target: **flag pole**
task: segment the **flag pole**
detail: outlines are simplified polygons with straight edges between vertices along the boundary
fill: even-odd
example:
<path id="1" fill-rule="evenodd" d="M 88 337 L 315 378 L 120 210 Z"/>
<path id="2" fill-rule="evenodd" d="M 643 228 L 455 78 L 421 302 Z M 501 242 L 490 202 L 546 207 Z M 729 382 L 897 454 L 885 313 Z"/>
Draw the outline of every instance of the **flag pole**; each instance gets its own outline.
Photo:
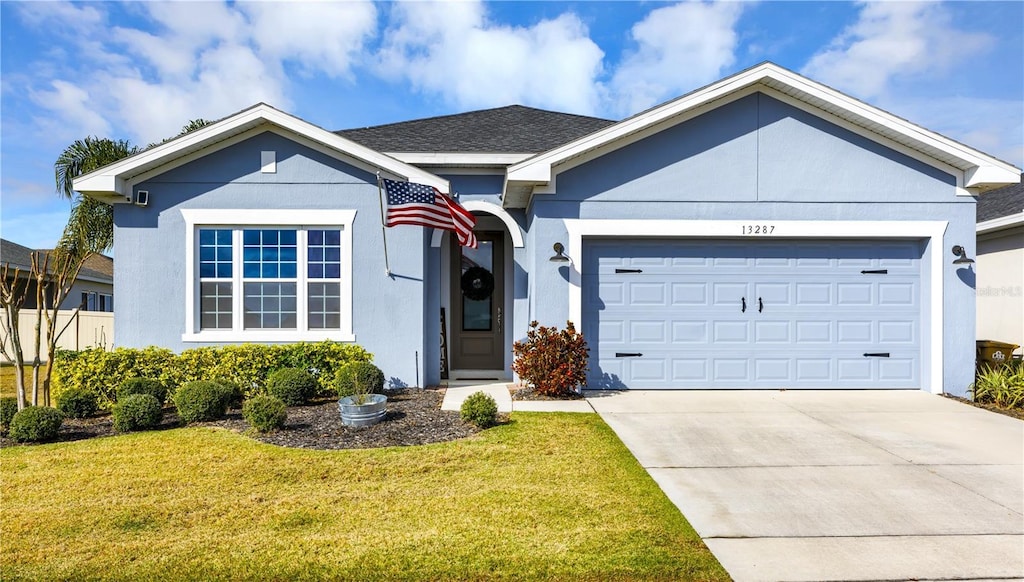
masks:
<path id="1" fill-rule="evenodd" d="M 389 263 L 387 249 L 385 207 L 384 203 L 380 170 L 377 173 L 377 179 L 378 191 L 381 208 L 381 222 L 386 275 L 390 277 L 391 273 Z"/>

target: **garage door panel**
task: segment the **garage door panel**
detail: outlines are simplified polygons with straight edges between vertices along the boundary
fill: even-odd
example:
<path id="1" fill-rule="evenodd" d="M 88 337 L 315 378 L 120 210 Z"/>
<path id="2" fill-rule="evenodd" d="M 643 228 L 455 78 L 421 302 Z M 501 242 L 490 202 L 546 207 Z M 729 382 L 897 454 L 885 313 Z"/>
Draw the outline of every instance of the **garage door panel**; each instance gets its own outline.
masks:
<path id="1" fill-rule="evenodd" d="M 920 383 L 921 245 L 913 241 L 761 241 L 755 246 L 740 240 L 710 241 L 587 241 L 584 248 L 583 301 L 583 330 L 593 351 L 591 383 L 596 386 L 650 388 L 799 388 L 918 388 Z M 643 355 L 616 359 L 615 353 Z"/>

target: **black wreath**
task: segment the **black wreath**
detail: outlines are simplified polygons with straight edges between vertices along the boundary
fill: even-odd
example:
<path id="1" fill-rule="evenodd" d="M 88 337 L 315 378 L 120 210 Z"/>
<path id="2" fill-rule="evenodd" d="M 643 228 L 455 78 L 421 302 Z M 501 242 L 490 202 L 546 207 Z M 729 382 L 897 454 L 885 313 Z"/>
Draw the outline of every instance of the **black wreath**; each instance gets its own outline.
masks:
<path id="1" fill-rule="evenodd" d="M 461 289 L 464 296 L 473 301 L 480 301 L 490 297 L 494 289 L 494 278 L 492 273 L 480 266 L 470 268 L 464 272 L 461 278 Z"/>

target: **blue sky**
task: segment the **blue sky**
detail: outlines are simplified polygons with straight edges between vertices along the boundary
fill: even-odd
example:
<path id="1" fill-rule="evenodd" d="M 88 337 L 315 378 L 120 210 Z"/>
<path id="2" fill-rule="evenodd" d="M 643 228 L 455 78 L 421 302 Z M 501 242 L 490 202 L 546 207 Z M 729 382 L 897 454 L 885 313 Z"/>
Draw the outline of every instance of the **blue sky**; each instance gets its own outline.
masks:
<path id="1" fill-rule="evenodd" d="M 0 8 L 0 232 L 4 238 L 38 249 L 56 244 L 70 205 L 55 194 L 52 163 L 68 144 L 87 135 L 127 139 L 142 146 L 175 135 L 190 118 L 218 119 L 262 100 L 325 128 L 335 130 L 513 104 L 619 119 L 759 63 L 767 59 L 1018 166 L 1024 166 L 1024 2 L 1007 2 L 445 2 L 441 3 L 285 2 L 2 2 Z"/>

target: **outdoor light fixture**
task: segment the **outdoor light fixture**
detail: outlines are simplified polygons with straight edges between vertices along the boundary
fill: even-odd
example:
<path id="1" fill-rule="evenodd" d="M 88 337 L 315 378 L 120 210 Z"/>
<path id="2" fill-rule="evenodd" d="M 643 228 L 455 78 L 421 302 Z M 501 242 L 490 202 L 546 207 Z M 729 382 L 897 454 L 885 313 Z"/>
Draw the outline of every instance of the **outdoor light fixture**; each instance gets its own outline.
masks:
<path id="1" fill-rule="evenodd" d="M 556 254 L 549 259 L 551 262 L 562 263 L 570 262 L 570 258 L 564 253 L 564 248 L 563 243 L 557 242 L 553 244 L 553 249 Z"/>
<path id="2" fill-rule="evenodd" d="M 959 256 L 953 262 L 954 265 L 958 265 L 971 264 L 975 262 L 974 260 L 968 257 L 965 249 L 960 245 L 954 245 L 952 248 L 952 254 Z"/>

